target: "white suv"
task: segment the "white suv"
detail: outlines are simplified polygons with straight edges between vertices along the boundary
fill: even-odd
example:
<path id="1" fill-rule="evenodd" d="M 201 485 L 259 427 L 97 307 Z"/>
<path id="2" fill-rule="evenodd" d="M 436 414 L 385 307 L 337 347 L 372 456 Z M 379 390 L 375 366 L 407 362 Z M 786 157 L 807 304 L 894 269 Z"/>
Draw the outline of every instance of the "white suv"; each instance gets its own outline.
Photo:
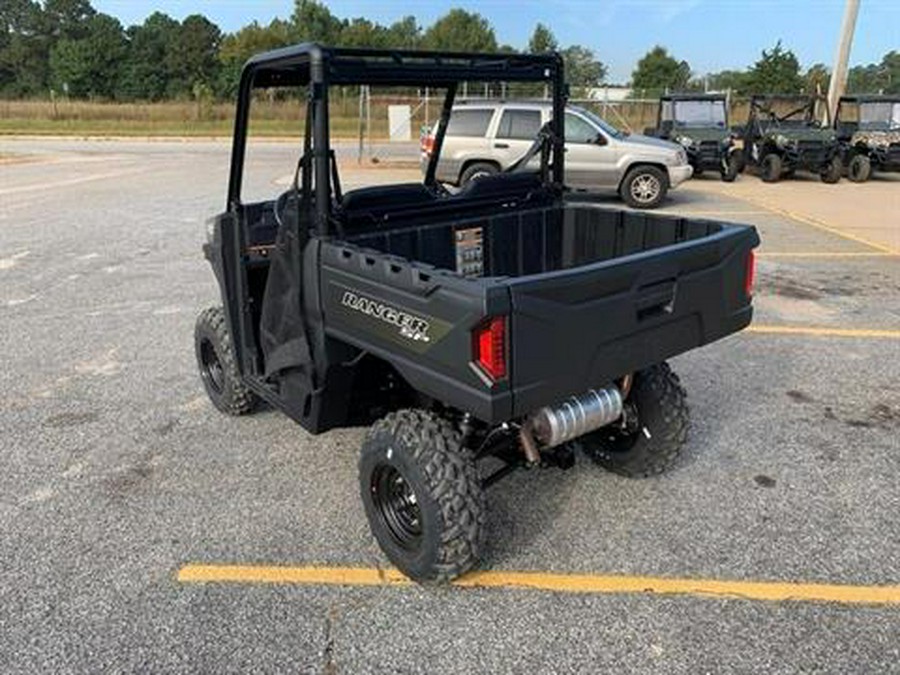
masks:
<path id="1" fill-rule="evenodd" d="M 579 190 L 616 192 L 631 206 L 637 208 L 654 208 L 662 202 L 668 190 L 677 186 L 689 178 L 692 172 L 684 149 L 678 144 L 654 138 L 621 132 L 590 111 L 569 105 L 565 114 L 566 155 L 565 172 L 567 186 Z M 510 167 L 526 153 L 541 128 L 552 116 L 550 103 L 504 102 L 481 101 L 458 104 L 453 109 L 439 159 L 436 176 L 439 181 L 461 186 L 478 177 L 497 173 Z M 433 137 L 427 134 L 422 140 L 423 172 L 433 145 Z"/>

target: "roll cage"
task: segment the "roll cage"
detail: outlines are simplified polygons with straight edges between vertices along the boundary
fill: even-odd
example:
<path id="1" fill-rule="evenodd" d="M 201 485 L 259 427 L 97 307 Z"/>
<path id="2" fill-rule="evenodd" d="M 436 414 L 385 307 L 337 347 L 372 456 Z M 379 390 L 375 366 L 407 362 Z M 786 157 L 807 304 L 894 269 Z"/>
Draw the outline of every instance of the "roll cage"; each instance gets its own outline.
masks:
<path id="1" fill-rule="evenodd" d="M 753 95 L 750 100 L 749 111 L 750 121 L 760 123 L 769 122 L 777 125 L 784 122 L 800 122 L 809 126 L 818 126 L 816 115 L 816 106 L 820 99 L 814 96 L 766 95 Z M 779 103 L 794 107 L 789 108 L 787 113 L 779 114 L 774 107 Z"/>
<path id="2" fill-rule="evenodd" d="M 366 85 L 446 88 L 446 92 L 435 137 L 434 148 L 426 174 L 425 185 L 432 185 L 458 84 L 462 82 L 544 83 L 552 90 L 553 117 L 539 141 L 546 147 L 543 181 L 560 190 L 564 184 L 564 111 L 566 100 L 562 59 L 557 53 L 537 55 L 500 54 L 468 54 L 453 52 L 335 48 L 306 43 L 253 56 L 244 66 L 239 85 L 227 202 L 228 210 L 239 208 L 246 151 L 250 104 L 254 90 L 276 87 L 306 87 L 308 96 L 305 147 L 301 163 L 304 169 L 302 185 L 296 185 L 303 203 L 315 206 L 311 226 L 320 235 L 328 235 L 334 206 L 332 196 L 339 190 L 333 170 L 329 128 L 329 89 L 333 86 Z"/>

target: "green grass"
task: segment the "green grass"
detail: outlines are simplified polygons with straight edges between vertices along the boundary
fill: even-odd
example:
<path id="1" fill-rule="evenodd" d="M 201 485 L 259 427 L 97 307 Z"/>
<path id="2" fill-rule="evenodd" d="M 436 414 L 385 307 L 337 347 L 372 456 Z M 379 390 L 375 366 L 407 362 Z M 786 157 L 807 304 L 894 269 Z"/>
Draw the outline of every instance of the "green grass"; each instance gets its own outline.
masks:
<path id="1" fill-rule="evenodd" d="M 200 106 L 193 102 L 131 103 L 103 103 L 84 101 L 0 101 L 0 135 L 127 136 L 230 137 L 233 129 L 233 104 L 211 103 Z M 303 108 L 295 101 L 259 101 L 254 104 L 250 130 L 251 136 L 262 137 L 302 136 Z M 353 104 L 336 102 L 332 107 L 330 122 L 333 135 L 337 138 L 357 138 L 359 133 L 358 112 Z M 372 138 L 387 138 L 388 130 L 386 104 L 372 105 Z M 414 131 L 425 120 L 413 119 Z"/>

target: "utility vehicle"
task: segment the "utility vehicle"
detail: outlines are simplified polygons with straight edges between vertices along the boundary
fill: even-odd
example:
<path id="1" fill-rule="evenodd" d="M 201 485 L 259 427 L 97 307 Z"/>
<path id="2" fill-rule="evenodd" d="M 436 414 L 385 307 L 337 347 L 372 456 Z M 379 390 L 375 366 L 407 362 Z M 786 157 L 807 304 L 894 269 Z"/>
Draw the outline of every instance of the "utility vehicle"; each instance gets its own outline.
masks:
<path id="1" fill-rule="evenodd" d="M 835 127 L 848 177 L 852 182 L 866 182 L 873 171 L 886 172 L 900 172 L 900 95 L 883 95 L 845 96 L 840 99 L 835 117 Z"/>
<path id="2" fill-rule="evenodd" d="M 371 529 L 387 557 L 409 577 L 424 582 L 445 582 L 472 568 L 481 556 L 485 531 L 485 489 L 517 467 L 571 466 L 576 446 L 601 465 L 627 476 L 655 475 L 672 463 L 684 444 L 689 424 L 685 393 L 665 359 L 739 331 L 750 322 L 753 249 L 760 242 L 753 227 L 597 207 L 591 197 L 570 198 L 565 192 L 563 63 L 558 55 L 468 54 L 333 48 L 304 44 L 256 56 L 246 64 L 240 80 L 226 211 L 210 221 L 204 252 L 220 285 L 222 306 L 204 310 L 196 322 L 195 351 L 203 383 L 215 407 L 231 415 L 249 413 L 260 399 L 284 412 L 313 434 L 351 425 L 370 425 L 359 458 L 359 489 Z M 439 89 L 445 95 L 432 158 L 424 182 L 361 188 L 343 193 L 329 135 L 329 98 L 333 89 L 359 85 Z M 475 181 L 457 194 L 447 194 L 434 177 L 458 82 L 545 83 L 553 92 L 553 115 L 517 169 Z M 299 88 L 307 102 L 305 134 L 292 183 L 279 197 L 252 202 L 244 199 L 246 157 L 249 113 L 256 89 Z M 530 157 L 539 157 L 537 170 L 528 169 Z"/>
<path id="3" fill-rule="evenodd" d="M 818 174 L 824 183 L 838 183 L 843 171 L 840 154 L 840 147 L 833 129 L 822 125 L 816 115 L 818 97 L 810 96 L 774 95 L 755 95 L 750 98 L 748 120 L 743 132 L 745 165 L 756 167 L 763 182 L 777 182 L 783 177 L 792 177 L 796 170 L 803 170 Z"/>
<path id="4" fill-rule="evenodd" d="M 685 148 L 694 176 L 710 171 L 719 172 L 723 181 L 732 182 L 741 171 L 743 164 L 742 142 L 728 126 L 728 101 L 724 94 L 667 94 L 660 97 L 656 126 L 645 130 L 646 135 L 677 142 Z"/>
<path id="5" fill-rule="evenodd" d="M 678 187 L 693 174 L 685 151 L 677 144 L 645 136 L 629 134 L 619 130 L 589 110 L 567 105 L 565 113 L 566 186 L 576 190 L 617 194 L 632 208 L 652 209 L 663 203 L 669 190 Z M 464 186 L 473 180 L 501 172 L 516 164 L 531 146 L 537 133 L 552 117 L 552 103 L 543 101 L 501 101 L 479 100 L 457 104 L 452 112 L 436 171 L 437 180 L 456 186 Z M 423 175 L 427 172 L 434 140 L 434 133 L 423 137 L 422 168 Z"/>

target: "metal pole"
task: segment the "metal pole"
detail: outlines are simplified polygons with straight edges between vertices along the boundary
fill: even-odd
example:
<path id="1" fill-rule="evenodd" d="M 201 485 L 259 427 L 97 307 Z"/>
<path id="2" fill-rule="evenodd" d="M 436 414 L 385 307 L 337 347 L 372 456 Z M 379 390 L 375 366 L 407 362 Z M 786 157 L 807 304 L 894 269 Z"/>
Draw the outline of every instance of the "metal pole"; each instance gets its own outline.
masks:
<path id="1" fill-rule="evenodd" d="M 848 71 L 848 64 L 854 31 L 859 8 L 859 0 L 846 0 L 845 8 L 828 92 L 827 107 L 823 120 L 826 124 L 830 123 L 837 108 L 838 100 L 845 93 Z"/>

